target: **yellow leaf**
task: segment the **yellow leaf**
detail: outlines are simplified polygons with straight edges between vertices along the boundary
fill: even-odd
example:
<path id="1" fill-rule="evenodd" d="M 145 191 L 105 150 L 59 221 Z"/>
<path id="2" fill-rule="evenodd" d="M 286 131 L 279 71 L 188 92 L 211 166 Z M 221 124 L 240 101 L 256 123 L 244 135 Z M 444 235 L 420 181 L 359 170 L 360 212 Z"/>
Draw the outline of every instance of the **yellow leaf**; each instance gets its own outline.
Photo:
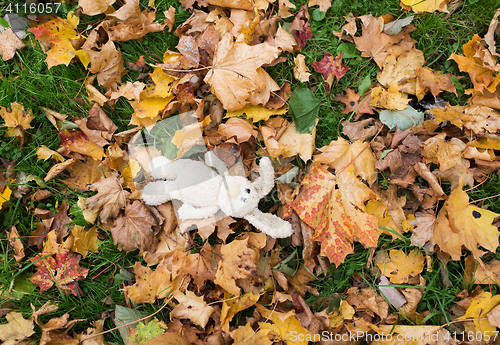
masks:
<path id="1" fill-rule="evenodd" d="M 372 89 L 371 94 L 371 98 L 370 105 L 391 110 L 404 110 L 408 105 L 409 100 L 406 94 L 399 92 L 398 86 L 395 84 L 391 84 L 388 90 L 378 86 Z"/>
<path id="2" fill-rule="evenodd" d="M 482 264 L 480 257 L 485 253 L 477 248 L 479 245 L 494 253 L 499 245 L 498 238 L 500 233 L 496 227 L 492 225 L 493 219 L 500 215 L 493 212 L 469 204 L 469 197 L 467 193 L 462 190 L 462 183 L 458 187 L 452 191 L 448 199 L 439 213 L 436 222 L 433 239 L 436 244 L 445 252 L 449 253 L 453 260 L 460 260 L 462 252 L 461 249 L 464 246 L 471 251 L 475 258 Z"/>
<path id="3" fill-rule="evenodd" d="M 162 299 L 166 297 L 171 293 L 172 287 L 170 271 L 166 267 L 166 262 L 163 261 L 157 266 L 155 271 L 153 271 L 148 267 L 142 266 L 140 262 L 136 262 L 134 266 L 134 272 L 136 279 L 136 283 L 131 286 L 127 286 L 124 288 L 125 296 L 136 303 L 154 303 L 156 299 Z"/>
<path id="4" fill-rule="evenodd" d="M 245 326 L 241 326 L 236 329 L 230 333 L 231 336 L 234 340 L 234 345 L 271 345 L 273 342 L 269 339 L 268 334 L 271 330 L 260 329 L 255 333 L 252 328 L 248 322 Z"/>
<path id="5" fill-rule="evenodd" d="M 226 293 L 223 301 L 220 320 L 222 325 L 222 330 L 225 332 L 229 332 L 229 323 L 237 313 L 250 307 L 254 305 L 259 300 L 260 296 L 259 294 L 253 294 L 251 292 L 237 298 L 230 298 L 229 299 L 230 295 Z"/>
<path id="6" fill-rule="evenodd" d="M 486 339 L 493 338 L 496 334 L 496 327 L 490 325 L 489 320 L 485 316 L 495 307 L 500 304 L 500 295 L 492 296 L 491 292 L 484 292 L 473 298 L 473 299 L 469 307 L 463 316 L 456 319 L 457 320 L 461 320 L 472 319 L 475 327 L 476 332 L 482 332 L 482 339 Z"/>
<path id="7" fill-rule="evenodd" d="M 424 256 L 418 250 L 414 249 L 407 255 L 401 250 L 390 250 L 389 254 L 390 260 L 389 262 L 377 263 L 377 265 L 382 272 L 383 275 L 389 277 L 390 281 L 397 284 L 403 284 L 408 283 L 409 277 L 418 275 L 423 269 L 425 262 Z"/>
<path id="8" fill-rule="evenodd" d="M 170 316 L 173 317 L 183 319 L 189 319 L 195 324 L 199 325 L 200 327 L 204 328 L 209 320 L 210 316 L 215 310 L 213 307 L 207 305 L 203 298 L 197 296 L 192 292 L 188 290 L 186 291 L 186 295 L 178 290 L 172 292 L 173 296 L 180 303 L 170 312 Z"/>
<path id="9" fill-rule="evenodd" d="M 446 4 L 451 0 L 401 0 L 401 3 L 407 6 L 411 7 L 412 10 L 417 13 L 420 12 L 427 12 L 431 13 L 435 11 L 448 12 Z"/>
<path id="10" fill-rule="evenodd" d="M 12 192 L 8 185 L 7 185 L 2 193 L 0 193 L 0 209 L 2 208 L 4 203 L 9 200 Z"/>
<path id="11" fill-rule="evenodd" d="M 310 77 L 311 73 L 309 73 L 309 68 L 306 66 L 305 61 L 305 56 L 301 54 L 298 54 L 294 59 L 295 66 L 293 68 L 294 77 L 298 80 L 302 82 L 308 82 Z"/>
<path id="12" fill-rule="evenodd" d="M 336 328 L 343 324 L 345 319 L 346 320 L 352 320 L 353 316 L 354 316 L 355 312 L 354 308 L 345 300 L 341 300 L 340 306 L 339 307 L 339 311 L 333 311 L 333 312 L 329 314 L 329 324 L 331 328 Z"/>
<path id="13" fill-rule="evenodd" d="M 5 121 L 4 126 L 9 127 L 6 136 L 11 137 L 24 137 L 24 130 L 31 128 L 34 128 L 29 124 L 34 118 L 31 113 L 31 111 L 25 112 L 24 107 L 17 102 L 13 102 L 10 109 L 0 106 L 0 115 Z"/>
<path id="14" fill-rule="evenodd" d="M 264 318 L 269 318 L 274 324 L 259 322 L 261 330 L 270 330 L 269 335 L 272 335 L 276 337 L 275 341 L 283 340 L 288 345 L 305 345 L 309 344 L 308 338 L 311 339 L 314 335 L 307 330 L 303 328 L 299 320 L 295 317 L 294 313 L 282 313 L 275 311 L 268 310 L 261 305 L 257 303 L 257 309 Z"/>
<path id="15" fill-rule="evenodd" d="M 298 154 L 305 162 L 309 161 L 312 157 L 313 152 L 315 149 L 315 145 L 316 125 L 314 127 L 310 133 L 297 133 L 294 122 L 291 122 L 287 128 L 278 141 L 279 145 L 283 147 L 288 147 L 288 150 L 283 153 L 283 158 L 291 157 Z M 317 119 L 316 123 L 317 125 L 318 121 Z"/>
<path id="16" fill-rule="evenodd" d="M 71 236 L 73 236 L 73 245 L 71 251 L 80 253 L 84 258 L 90 250 L 92 252 L 97 252 L 99 244 L 99 241 L 97 237 L 98 233 L 96 226 L 91 227 L 87 232 L 83 226 L 75 225 L 76 226 L 72 229 Z"/>
<path id="17" fill-rule="evenodd" d="M 36 153 L 39 160 L 46 160 L 50 158 L 52 158 L 59 162 L 65 161 L 64 157 L 57 152 L 53 150 L 50 149 L 44 145 L 41 146 L 41 147 L 37 149 Z"/>
<path id="18" fill-rule="evenodd" d="M 244 114 L 246 114 L 247 119 L 252 120 L 254 123 L 262 120 L 266 121 L 273 115 L 281 115 L 286 113 L 288 109 L 286 106 L 279 109 L 269 109 L 262 106 L 248 105 L 246 107 L 240 110 L 234 111 L 228 111 L 225 117 L 226 118 L 242 116 Z"/>

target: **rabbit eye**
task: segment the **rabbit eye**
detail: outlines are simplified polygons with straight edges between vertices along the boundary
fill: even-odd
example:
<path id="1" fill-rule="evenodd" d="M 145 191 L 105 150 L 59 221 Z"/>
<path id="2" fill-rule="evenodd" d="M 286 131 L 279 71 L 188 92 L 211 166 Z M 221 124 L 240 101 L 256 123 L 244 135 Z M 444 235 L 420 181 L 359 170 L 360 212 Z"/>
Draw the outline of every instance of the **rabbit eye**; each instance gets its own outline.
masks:
<path id="1" fill-rule="evenodd" d="M 248 195 L 249 194 L 251 193 L 251 190 L 248 188 L 246 188 L 245 191 Z"/>
<path id="2" fill-rule="evenodd" d="M 245 203 L 248 201 L 246 198 L 241 198 L 241 200 L 244 204 Z"/>

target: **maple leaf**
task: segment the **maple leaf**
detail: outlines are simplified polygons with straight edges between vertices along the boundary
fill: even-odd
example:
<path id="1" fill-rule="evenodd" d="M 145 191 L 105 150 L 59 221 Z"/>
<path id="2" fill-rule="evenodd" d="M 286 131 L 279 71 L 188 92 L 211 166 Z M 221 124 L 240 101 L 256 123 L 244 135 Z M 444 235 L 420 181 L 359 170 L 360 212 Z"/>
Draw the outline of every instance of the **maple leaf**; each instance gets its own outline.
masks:
<path id="1" fill-rule="evenodd" d="M 379 197 L 365 185 L 354 177 L 354 168 L 351 166 L 337 178 L 320 165 L 315 165 L 302 181 L 302 190 L 292 203 L 286 205 L 289 209 L 293 208 L 304 222 L 316 230 L 310 240 L 322 241 L 321 254 L 326 256 L 337 265 L 341 263 L 349 253 L 353 253 L 353 241 L 357 241 L 368 247 L 376 247 L 380 232 L 377 225 L 377 218 L 362 211 L 365 207 L 364 203 L 370 199 L 375 199 Z M 340 189 L 334 189 L 337 183 Z"/>
<path id="2" fill-rule="evenodd" d="M 377 264 L 383 275 L 389 277 L 390 281 L 397 284 L 403 284 L 408 283 L 409 277 L 418 275 L 423 269 L 425 263 L 424 256 L 418 250 L 414 249 L 407 256 L 402 250 L 390 250 L 389 254 L 390 260 Z"/>
<path id="3" fill-rule="evenodd" d="M 46 291 L 55 284 L 63 293 L 71 294 L 75 296 L 81 296 L 82 292 L 77 284 L 77 281 L 83 279 L 87 276 L 89 270 L 81 267 L 79 265 L 80 256 L 75 254 L 68 254 L 66 249 L 61 248 L 58 252 L 55 253 L 55 257 L 51 256 L 45 257 L 48 253 L 44 251 L 29 260 L 39 269 L 35 273 L 29 280 L 34 284 L 38 285 L 41 291 Z"/>
<path id="4" fill-rule="evenodd" d="M 435 71 L 429 68 L 424 67 L 415 71 L 417 79 L 416 85 L 416 89 L 415 93 L 419 101 L 424 97 L 427 92 L 431 92 L 436 98 L 442 91 L 447 91 L 453 93 L 458 97 L 455 86 L 451 80 L 452 74 L 443 74 L 439 71 Z"/>
<path id="5" fill-rule="evenodd" d="M 99 146 L 90 140 L 83 132 L 79 131 L 71 131 L 65 130 L 57 134 L 61 139 L 61 145 L 66 148 L 71 152 L 76 152 L 85 155 L 90 156 L 95 159 L 100 161 L 104 156 L 104 150 Z"/>
<path id="6" fill-rule="evenodd" d="M 13 345 L 17 344 L 34 334 L 34 325 L 32 319 L 27 320 L 23 318 L 22 313 L 18 312 L 9 312 L 6 316 L 7 323 L 0 325 L 0 340 L 2 340 L 4 345 Z"/>
<path id="7" fill-rule="evenodd" d="M 56 160 L 57 161 L 61 162 L 65 160 L 63 156 L 56 151 L 50 149 L 44 145 L 41 146 L 41 147 L 37 149 L 36 153 L 39 160 L 46 160 L 51 158 Z"/>
<path id="8" fill-rule="evenodd" d="M 126 201 L 130 193 L 124 190 L 121 186 L 122 178 L 118 179 L 113 175 L 106 178 L 102 178 L 97 182 L 93 183 L 89 188 L 93 191 L 98 191 L 98 193 L 92 197 L 88 198 L 85 205 L 95 212 L 100 212 L 100 218 L 103 223 L 105 223 L 109 220 L 116 217 L 121 209 L 126 206 Z"/>
<path id="9" fill-rule="evenodd" d="M 220 320 L 222 325 L 222 330 L 225 332 L 229 332 L 229 324 L 233 318 L 237 313 L 250 307 L 256 304 L 260 297 L 260 294 L 254 294 L 250 292 L 239 297 L 235 299 L 230 299 L 228 294 L 226 294 L 222 305 Z"/>
<path id="10" fill-rule="evenodd" d="M 171 293 L 172 287 L 171 276 L 170 272 L 166 267 L 165 262 L 162 262 L 157 266 L 155 271 L 153 271 L 148 267 L 143 267 L 139 261 L 134 264 L 134 272 L 136 279 L 136 283 L 131 286 L 127 286 L 124 288 L 125 296 L 136 303 L 154 303 L 156 299 L 162 299 L 166 297 Z"/>
<path id="11" fill-rule="evenodd" d="M 114 220 L 114 225 L 111 231 L 115 245 L 118 245 L 119 250 L 129 251 L 139 249 L 146 251 L 153 252 L 155 251 L 157 243 L 155 236 L 155 232 L 151 227 L 159 225 L 157 221 L 140 200 L 136 200 L 131 204 L 126 206 L 124 215 L 121 215 Z"/>
<path id="12" fill-rule="evenodd" d="M 352 89 L 348 88 L 344 96 L 338 95 L 333 98 L 334 101 L 344 102 L 345 106 L 342 110 L 343 113 L 347 114 L 354 111 L 355 115 L 354 120 L 356 120 L 362 115 L 366 113 L 369 114 L 374 114 L 373 110 L 370 106 L 371 97 L 370 93 L 361 96 Z M 360 99 L 361 97 L 364 97 L 360 100 Z"/>
<path id="13" fill-rule="evenodd" d="M 304 48 L 308 40 L 313 37 L 313 33 L 309 25 L 309 14 L 307 4 L 304 2 L 302 6 L 297 13 L 297 14 L 289 28 L 289 32 L 293 31 L 298 44 L 301 49 Z"/>
<path id="14" fill-rule="evenodd" d="M 244 108 L 250 101 L 252 94 L 267 93 L 280 89 L 277 85 L 269 89 L 268 83 L 269 75 L 260 67 L 264 64 L 270 63 L 279 56 L 281 50 L 266 43 L 250 46 L 242 42 L 233 42 L 233 35 L 227 34 L 222 37 L 216 48 L 213 62 L 213 66 L 203 80 L 210 85 L 212 91 L 222 103 L 225 109 L 230 111 Z M 269 97 L 262 103 L 268 102 Z"/>
<path id="15" fill-rule="evenodd" d="M 310 7 L 314 6 L 319 5 L 319 7 L 320 11 L 325 12 L 331 7 L 331 0 L 310 0 L 308 5 Z"/>
<path id="16" fill-rule="evenodd" d="M 191 322 L 205 329 L 205 327 L 209 320 L 210 316 L 215 310 L 213 307 L 207 305 L 207 304 L 203 299 L 203 297 L 198 297 L 192 291 L 187 290 L 185 295 L 181 291 L 176 290 L 172 292 L 173 297 L 180 303 L 170 312 L 171 317 L 191 320 Z"/>
<path id="17" fill-rule="evenodd" d="M 435 116 L 435 121 L 438 123 L 445 121 L 449 121 L 454 125 L 460 128 L 465 128 L 471 131 L 475 134 L 483 135 L 487 133 L 497 133 L 500 129 L 500 121 L 497 112 L 488 107 L 482 106 L 475 106 L 471 105 L 463 106 L 452 106 L 447 104 L 444 109 L 437 108 L 428 110 L 430 113 Z"/>
<path id="18" fill-rule="evenodd" d="M 71 177 L 65 180 L 60 181 L 64 183 L 69 187 L 81 191 L 89 191 L 89 186 L 107 175 L 112 174 L 107 169 L 103 169 L 101 162 L 92 158 L 87 156 L 84 162 L 77 160 L 70 166 L 65 169 L 69 172 Z"/>
<path id="19" fill-rule="evenodd" d="M 500 65 L 495 64 L 496 58 L 491 55 L 490 51 L 481 44 L 482 39 L 476 33 L 471 40 L 463 46 L 465 56 L 462 56 L 452 53 L 449 59 L 454 60 L 458 64 L 460 71 L 468 73 L 476 91 L 480 93 L 484 93 L 485 89 L 493 94 L 500 83 L 500 75 L 498 72 L 500 69 Z"/>
<path id="20" fill-rule="evenodd" d="M 0 53 L 1 51 L 3 61 L 9 60 L 13 58 L 17 49 L 21 49 L 25 47 L 25 45 L 13 31 L 10 27 L 0 33 Z"/>
<path id="21" fill-rule="evenodd" d="M 82 12 L 87 15 L 92 16 L 103 13 L 117 0 L 79 0 L 78 5 L 82 8 Z"/>
<path id="22" fill-rule="evenodd" d="M 286 106 L 279 109 L 269 109 L 265 107 L 252 105 L 248 105 L 241 110 L 235 111 L 228 111 L 225 117 L 228 118 L 233 117 L 237 117 L 245 114 L 248 119 L 252 120 L 252 122 L 266 121 L 273 115 L 281 115 L 287 113 L 288 108 Z"/>
<path id="23" fill-rule="evenodd" d="M 79 22 L 79 18 L 75 16 L 73 12 L 67 14 L 67 20 L 58 17 L 39 26 L 29 29 L 35 36 L 42 46 L 43 50 L 46 46 L 50 46 L 50 49 L 45 53 L 47 54 L 46 61 L 49 68 L 62 64 L 68 65 L 74 57 L 78 57 L 86 69 L 89 62 L 89 53 L 83 50 L 75 50 L 70 40 L 78 39 L 80 37 L 75 30 Z"/>
<path id="24" fill-rule="evenodd" d="M 236 329 L 230 333 L 231 336 L 234 340 L 234 345 L 270 345 L 274 342 L 270 340 L 268 335 L 271 331 L 271 329 L 259 329 L 256 333 L 252 328 L 248 322 L 245 326 L 240 326 Z"/>
<path id="25" fill-rule="evenodd" d="M 375 18 L 372 14 L 366 15 L 360 17 L 363 29 L 361 37 L 353 37 L 355 43 L 358 50 L 362 52 L 361 57 L 372 57 L 379 67 L 381 69 L 388 55 L 394 53 L 396 57 L 405 51 L 412 48 L 415 42 L 409 37 L 407 26 L 406 30 L 394 35 L 389 35 L 383 32 L 384 24 L 383 17 Z"/>
<path id="26" fill-rule="evenodd" d="M 236 118 L 229 118 L 225 124 L 219 124 L 219 133 L 227 138 L 236 137 L 236 142 L 240 143 L 248 141 L 252 136 L 256 138 L 258 134 L 254 125 L 248 121 L 244 119 Z"/>
<path id="27" fill-rule="evenodd" d="M 116 131 L 117 127 L 101 108 L 98 104 L 94 104 L 92 108 L 90 109 L 88 117 L 77 120 L 74 121 L 87 136 L 91 141 L 102 147 L 109 144 L 109 140 L 111 140 L 114 132 Z"/>
<path id="28" fill-rule="evenodd" d="M 456 189 L 452 191 L 448 199 L 438 214 L 435 227 L 433 240 L 443 251 L 451 255 L 453 260 L 460 260 L 462 253 L 462 245 L 471 251 L 477 261 L 484 266 L 480 258 L 485 253 L 478 249 L 478 244 L 490 251 L 495 252 L 499 244 L 498 239 L 499 231 L 492 223 L 494 218 L 499 215 L 495 213 L 469 204 L 469 197 L 462 189 L 461 183 Z"/>
<path id="29" fill-rule="evenodd" d="M 416 88 L 417 80 L 415 77 L 415 72 L 424 66 L 425 60 L 422 51 L 413 48 L 406 51 L 396 58 L 394 52 L 387 56 L 382 67 L 382 71 L 378 73 L 377 78 L 381 85 L 385 86 L 387 88 L 392 85 L 397 87 L 398 91 L 411 94 L 416 94 Z"/>
<path id="30" fill-rule="evenodd" d="M 52 178 L 56 176 L 64 170 L 75 162 L 75 161 L 74 157 L 70 159 L 54 165 L 51 168 L 47 173 L 48 174 L 44 177 L 44 181 L 46 182 L 52 179 Z"/>
<path id="31" fill-rule="evenodd" d="M 440 170 L 444 171 L 457 165 L 462 165 L 462 153 L 467 146 L 457 138 L 453 138 L 449 141 L 445 141 L 446 133 L 442 133 L 428 139 L 423 145 L 422 154 L 430 162 L 435 163 L 440 165 Z"/>
<path id="32" fill-rule="evenodd" d="M 240 289 L 236 284 L 235 279 L 244 278 L 248 278 L 256 275 L 256 261 L 258 254 L 254 249 L 248 247 L 248 238 L 244 240 L 235 240 L 228 244 L 221 246 L 221 259 L 219 262 L 215 278 L 214 283 L 220 286 L 233 295 L 240 295 Z"/>
<path id="33" fill-rule="evenodd" d="M 342 64 L 343 51 L 338 56 L 334 56 L 327 52 L 324 52 L 324 57 L 321 61 L 317 62 L 313 61 L 311 64 L 315 71 L 322 74 L 324 78 L 325 82 L 325 89 L 327 93 L 329 93 L 335 76 L 337 79 L 337 81 L 341 79 L 350 68 Z"/>
<path id="34" fill-rule="evenodd" d="M 377 172 L 375 168 L 375 158 L 368 143 L 358 140 L 352 144 L 340 137 L 338 139 L 331 142 L 330 144 L 319 149 L 322 153 L 314 156 L 314 161 L 320 163 L 326 164 L 338 171 L 344 169 L 351 164 L 354 166 L 355 175 L 360 177 L 366 181 L 371 185 L 377 179 Z"/>
<path id="35" fill-rule="evenodd" d="M 426 12 L 431 13 L 437 11 L 448 12 L 446 4 L 451 0 L 401 0 L 402 6 L 406 8 L 410 8 L 417 13 L 422 12 Z"/>
<path id="36" fill-rule="evenodd" d="M 6 135 L 8 137 L 20 137 L 23 142 L 24 139 L 24 131 L 27 129 L 33 128 L 30 124 L 34 118 L 31 113 L 31 111 L 25 111 L 24 107 L 17 102 L 13 102 L 10 109 L 0 106 L 0 115 L 5 121 L 4 126 L 8 127 Z"/>
<path id="37" fill-rule="evenodd" d="M 11 229 L 10 233 L 8 233 L 8 238 L 9 243 L 15 251 L 15 253 L 14 257 L 17 262 L 20 262 L 25 255 L 24 248 L 24 247 L 15 226 L 12 226 Z"/>
<path id="38" fill-rule="evenodd" d="M 308 82 L 310 78 L 311 73 L 309 73 L 309 70 L 305 63 L 305 56 L 301 54 L 298 54 L 294 59 L 295 66 L 293 68 L 294 77 L 301 82 Z"/>
<path id="39" fill-rule="evenodd" d="M 496 331 L 496 327 L 491 325 L 488 318 L 485 317 L 488 313 L 500 303 L 500 295 L 492 296 L 491 292 L 482 292 L 473 298 L 470 305 L 467 309 L 464 315 L 460 316 L 457 320 L 473 320 L 474 327 L 472 329 L 476 332 L 480 332 L 485 339 L 489 339 L 494 335 Z"/>
<path id="40" fill-rule="evenodd" d="M 70 241 L 74 243 L 72 246 L 71 251 L 80 253 L 84 259 L 87 254 L 89 252 L 97 252 L 99 246 L 98 233 L 97 228 L 94 226 L 86 232 L 85 227 L 76 225 L 75 225 L 71 233 L 70 237 L 71 237 Z"/>
<path id="41" fill-rule="evenodd" d="M 200 289 L 204 286 L 204 282 L 208 280 L 213 282 L 217 269 L 214 265 L 213 255 L 215 254 L 207 241 L 205 244 L 197 254 L 191 254 L 187 255 L 183 252 L 178 251 L 174 253 L 172 261 L 172 274 L 176 277 L 182 274 L 189 274 L 193 279 L 196 286 Z"/>
<path id="42" fill-rule="evenodd" d="M 282 154 L 283 158 L 292 157 L 298 154 L 302 159 L 305 162 L 309 161 L 312 157 L 315 148 L 316 126 L 319 120 L 316 120 L 316 125 L 314 125 L 310 133 L 298 133 L 294 122 L 290 122 L 283 133 L 280 137 L 278 141 L 280 147 L 286 148 Z"/>
<path id="43" fill-rule="evenodd" d="M 283 340 L 286 344 L 306 345 L 310 342 L 305 338 L 309 338 L 313 335 L 309 331 L 303 328 L 300 322 L 293 313 L 281 313 L 274 310 L 272 311 L 265 308 L 261 305 L 257 303 L 257 309 L 263 317 L 273 322 L 275 324 L 265 323 L 259 323 L 262 330 L 270 330 L 269 334 L 279 341 L 279 340 Z M 304 336 L 301 341 L 292 335 L 299 334 Z"/>
<path id="44" fill-rule="evenodd" d="M 110 89 L 112 84 L 117 83 L 121 83 L 121 78 L 126 72 L 125 67 L 124 69 L 122 56 L 119 50 L 114 45 L 113 41 L 109 41 L 98 49 L 97 48 L 84 45 L 83 49 L 88 53 L 91 64 L 89 71 L 97 75 L 98 84 L 102 86 L 106 89 Z"/>
<path id="45" fill-rule="evenodd" d="M 33 213 L 41 219 L 43 223 L 37 223 L 37 230 L 33 231 L 28 242 L 28 246 L 36 245 L 41 251 L 43 242 L 50 231 L 55 230 L 57 235 L 57 239 L 60 243 L 68 235 L 69 225 L 72 220 L 68 217 L 67 212 L 69 209 L 69 205 L 63 202 L 60 206 L 55 214 L 50 210 L 35 209 Z"/>

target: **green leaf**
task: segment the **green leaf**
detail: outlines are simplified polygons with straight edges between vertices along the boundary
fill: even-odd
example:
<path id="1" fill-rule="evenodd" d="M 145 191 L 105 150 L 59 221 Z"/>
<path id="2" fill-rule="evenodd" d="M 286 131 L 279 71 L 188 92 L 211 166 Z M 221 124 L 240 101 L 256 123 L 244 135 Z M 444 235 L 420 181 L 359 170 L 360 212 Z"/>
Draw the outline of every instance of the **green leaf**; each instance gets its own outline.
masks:
<path id="1" fill-rule="evenodd" d="M 367 92 L 371 85 L 371 75 L 369 74 L 365 76 L 365 77 L 361 82 L 358 88 L 358 92 L 360 96 L 360 97 Z"/>
<path id="2" fill-rule="evenodd" d="M 167 327 L 163 321 L 159 321 L 155 318 L 146 325 L 143 322 L 139 322 L 133 333 L 135 333 L 129 338 L 134 342 L 140 344 L 147 342 L 147 341 L 155 338 L 160 335 L 164 333 Z"/>
<path id="3" fill-rule="evenodd" d="M 360 56 L 360 52 L 356 47 L 354 44 L 350 43 L 342 42 L 337 48 L 335 53 L 340 54 L 340 52 L 344 52 L 343 58 L 353 58 L 358 57 Z"/>
<path id="4" fill-rule="evenodd" d="M 3 26 L 5 28 L 9 28 L 10 26 L 9 24 L 4 18 L 0 17 L 0 26 Z"/>
<path id="5" fill-rule="evenodd" d="M 128 325 L 123 327 L 123 325 L 136 321 L 146 316 L 147 314 L 142 312 L 125 307 L 116 304 L 115 309 L 115 315 L 114 322 L 117 327 L 120 327 L 119 330 L 121 337 L 126 345 L 128 336 L 129 328 L 135 328 L 137 325 L 137 323 Z"/>
<path id="6" fill-rule="evenodd" d="M 0 292 L 0 296 L 6 298 L 20 299 L 26 294 L 31 294 L 35 291 L 36 286 L 30 282 L 27 273 L 23 273 L 14 278 L 14 282 L 9 289 L 2 293 Z"/>
<path id="7" fill-rule="evenodd" d="M 311 90 L 304 88 L 293 90 L 289 100 L 289 111 L 293 118 L 297 132 L 300 133 L 310 133 L 315 126 L 319 111 L 320 100 L 315 97 Z"/>
<path id="8" fill-rule="evenodd" d="M 326 12 L 324 12 L 318 9 L 315 9 L 312 13 L 312 19 L 315 21 L 321 21 L 325 18 Z"/>
<path id="9" fill-rule="evenodd" d="M 387 110 L 381 111 L 379 116 L 382 123 L 388 126 L 390 130 L 395 130 L 397 126 L 399 129 L 403 131 L 415 126 L 424 122 L 424 114 L 416 110 L 410 106 L 401 111 L 395 110 Z"/>

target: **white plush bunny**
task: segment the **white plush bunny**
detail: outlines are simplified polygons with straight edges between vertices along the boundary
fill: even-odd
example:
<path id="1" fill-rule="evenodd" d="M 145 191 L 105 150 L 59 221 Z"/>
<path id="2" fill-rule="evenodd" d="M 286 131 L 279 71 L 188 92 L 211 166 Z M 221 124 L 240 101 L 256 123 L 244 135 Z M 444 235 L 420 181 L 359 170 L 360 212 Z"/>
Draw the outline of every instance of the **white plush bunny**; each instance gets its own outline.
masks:
<path id="1" fill-rule="evenodd" d="M 183 203 L 178 212 L 180 220 L 195 219 L 205 219 L 210 217 L 220 210 L 228 216 L 243 218 L 260 230 L 274 238 L 282 238 L 289 237 L 292 233 L 291 224 L 274 215 L 261 212 L 258 208 L 259 200 L 267 195 L 272 189 L 274 185 L 274 171 L 269 157 L 262 157 L 260 164 L 260 176 L 253 183 L 242 176 L 229 176 L 227 166 L 212 152 L 208 152 L 205 157 L 205 162 L 183 159 L 171 161 L 164 157 L 157 157 L 153 159 L 150 165 L 152 176 L 161 180 L 148 183 L 142 193 L 142 197 L 146 204 L 155 206 L 174 199 Z"/>

